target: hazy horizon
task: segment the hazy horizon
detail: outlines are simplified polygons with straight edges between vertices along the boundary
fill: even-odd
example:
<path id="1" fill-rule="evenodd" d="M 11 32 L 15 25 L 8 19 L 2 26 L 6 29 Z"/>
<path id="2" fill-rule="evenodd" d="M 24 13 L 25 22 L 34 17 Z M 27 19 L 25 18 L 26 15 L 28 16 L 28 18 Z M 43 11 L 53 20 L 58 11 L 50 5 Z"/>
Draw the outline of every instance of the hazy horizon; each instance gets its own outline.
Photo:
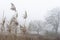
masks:
<path id="1" fill-rule="evenodd" d="M 4 10 L 4 16 L 6 16 L 7 20 L 11 19 L 11 18 L 14 14 L 14 12 L 10 10 L 11 6 L 11 2 L 12 3 L 15 5 L 18 12 L 19 16 L 18 20 L 21 22 L 23 22 L 23 17 L 22 17 L 26 9 L 28 17 L 28 19 L 27 17 L 28 22 L 32 20 L 40 20 L 44 21 L 46 16 L 47 16 L 48 9 L 49 10 L 50 10 L 57 7 L 60 7 L 59 3 L 60 5 L 60 1 L 58 0 L 0 0 L 0 20 L 2 18 L 3 12 Z"/>

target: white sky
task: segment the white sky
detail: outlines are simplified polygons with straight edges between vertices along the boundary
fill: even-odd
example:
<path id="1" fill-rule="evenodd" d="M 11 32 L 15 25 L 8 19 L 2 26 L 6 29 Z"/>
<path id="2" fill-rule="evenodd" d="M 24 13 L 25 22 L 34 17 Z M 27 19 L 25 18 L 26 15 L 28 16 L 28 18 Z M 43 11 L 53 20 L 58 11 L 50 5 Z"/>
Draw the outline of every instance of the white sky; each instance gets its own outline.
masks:
<path id="1" fill-rule="evenodd" d="M 45 16 L 46 18 L 47 12 L 47 11 L 51 9 L 56 7 L 60 7 L 60 0 L 0 0 L 0 18 L 2 18 L 3 11 L 4 9 L 4 13 L 8 20 L 9 19 L 10 19 L 14 13 L 14 12 L 10 10 L 11 4 L 9 3 L 14 3 L 17 9 L 19 14 L 19 18 L 18 19 L 22 21 L 24 19 L 22 17 L 25 11 L 26 10 L 28 14 L 28 18 L 27 19 L 28 21 L 33 20 L 44 20 Z"/>

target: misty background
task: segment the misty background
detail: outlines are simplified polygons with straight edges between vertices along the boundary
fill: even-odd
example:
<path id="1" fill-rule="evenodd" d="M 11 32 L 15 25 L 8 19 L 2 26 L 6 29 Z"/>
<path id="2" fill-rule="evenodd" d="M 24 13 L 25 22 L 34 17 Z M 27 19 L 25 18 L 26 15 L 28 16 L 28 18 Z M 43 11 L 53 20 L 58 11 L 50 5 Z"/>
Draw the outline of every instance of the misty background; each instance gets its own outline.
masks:
<path id="1" fill-rule="evenodd" d="M 28 16 L 26 20 L 26 25 L 29 25 L 30 22 L 35 23 L 36 23 L 37 26 L 37 23 L 41 22 L 41 25 L 45 24 L 44 25 L 48 23 L 45 23 L 46 19 L 46 17 L 48 17 L 50 13 L 49 12 L 54 8 L 59 8 L 60 6 L 60 1 L 58 0 L 0 0 L 0 21 L 2 21 L 3 12 L 4 10 L 4 17 L 6 17 L 6 20 L 9 20 L 7 21 L 11 20 L 12 16 L 16 13 L 13 11 L 11 11 L 10 7 L 11 9 L 11 3 L 15 3 L 14 4 L 17 10 L 18 14 L 18 22 L 23 25 L 24 23 L 24 19 L 22 18 L 25 12 L 26 9 L 27 12 L 27 16 Z M 44 29 L 50 30 L 52 29 L 49 29 L 53 27 L 48 28 L 50 27 L 48 27 Z M 48 25 L 46 26 L 51 26 L 52 25 Z M 33 25 L 35 25 L 34 23 Z M 42 27 L 44 28 L 44 26 Z M 44 31 L 45 31 L 46 30 L 44 30 Z"/>
<path id="2" fill-rule="evenodd" d="M 44 20 L 47 15 L 47 11 L 52 9 L 53 8 L 60 7 L 59 3 L 60 5 L 60 1 L 58 0 L 0 0 L 0 18 L 1 18 L 3 14 L 3 10 L 4 10 L 4 14 L 7 18 L 8 19 L 12 18 L 11 17 L 14 13 L 14 12 L 10 10 L 11 4 L 9 3 L 14 3 L 14 6 L 15 4 L 17 11 L 18 9 L 19 16 L 19 20 L 21 20 L 20 23 L 22 20 L 22 18 L 21 18 L 24 13 L 25 9 L 27 11 L 28 17 L 27 19 L 28 21 L 33 20 L 43 20 L 44 22 Z"/>

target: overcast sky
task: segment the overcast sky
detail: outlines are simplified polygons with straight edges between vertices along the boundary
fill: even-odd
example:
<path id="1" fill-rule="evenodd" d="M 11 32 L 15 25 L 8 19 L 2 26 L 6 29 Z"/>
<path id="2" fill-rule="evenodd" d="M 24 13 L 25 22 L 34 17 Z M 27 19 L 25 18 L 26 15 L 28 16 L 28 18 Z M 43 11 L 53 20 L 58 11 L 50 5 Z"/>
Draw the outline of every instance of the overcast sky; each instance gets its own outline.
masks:
<path id="1" fill-rule="evenodd" d="M 27 20 L 29 21 L 32 20 L 44 20 L 47 15 L 47 11 L 52 9 L 53 8 L 60 7 L 60 0 L 0 0 L 0 18 L 2 18 L 3 12 L 4 9 L 4 14 L 8 20 L 9 19 L 14 15 L 14 12 L 10 10 L 11 4 L 9 3 L 14 3 L 14 5 L 15 5 L 17 9 L 19 14 L 19 18 L 18 18 L 21 22 L 23 19 L 23 17 L 22 17 L 26 9 L 28 16 Z"/>

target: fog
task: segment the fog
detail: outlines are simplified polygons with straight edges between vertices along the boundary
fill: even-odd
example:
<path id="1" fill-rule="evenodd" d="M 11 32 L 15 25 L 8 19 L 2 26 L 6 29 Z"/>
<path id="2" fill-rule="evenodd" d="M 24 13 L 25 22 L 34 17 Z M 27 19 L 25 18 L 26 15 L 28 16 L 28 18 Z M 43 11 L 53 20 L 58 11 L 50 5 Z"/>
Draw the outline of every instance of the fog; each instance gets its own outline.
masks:
<path id="1" fill-rule="evenodd" d="M 60 5 L 60 0 L 0 0 L 0 18 L 2 18 L 3 12 L 4 9 L 4 15 L 8 18 L 6 19 L 10 19 L 13 14 L 14 16 L 14 12 L 10 10 L 11 4 L 9 3 L 14 3 L 18 11 L 19 15 L 19 20 L 21 20 L 20 23 L 23 19 L 22 17 L 23 15 L 25 10 L 26 10 L 28 14 L 28 19 L 27 17 L 28 22 L 31 20 L 43 20 L 43 22 L 47 14 L 47 11 L 52 9 L 53 8 L 60 7 L 59 3 Z"/>

